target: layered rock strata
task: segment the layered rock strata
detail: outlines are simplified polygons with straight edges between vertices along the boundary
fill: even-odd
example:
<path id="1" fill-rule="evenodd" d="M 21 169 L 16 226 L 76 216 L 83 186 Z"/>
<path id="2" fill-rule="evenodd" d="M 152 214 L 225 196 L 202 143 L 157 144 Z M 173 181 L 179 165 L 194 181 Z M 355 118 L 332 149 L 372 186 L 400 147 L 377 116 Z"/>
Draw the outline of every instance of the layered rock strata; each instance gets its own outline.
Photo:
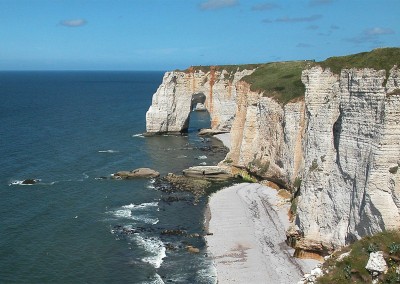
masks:
<path id="1" fill-rule="evenodd" d="M 188 126 L 194 95 L 205 95 L 204 105 L 210 113 L 212 129 L 216 131 L 229 131 L 231 136 L 231 148 L 223 164 L 247 169 L 258 176 L 269 179 L 288 188 L 299 188 L 296 197 L 297 208 L 292 208 L 296 213 L 292 241 L 299 250 L 328 253 L 337 247 L 347 244 L 365 235 L 400 226 L 400 109 L 400 70 L 395 66 L 388 75 L 384 70 L 362 69 L 345 69 L 338 75 L 320 67 L 314 67 L 302 72 L 302 81 L 306 88 L 305 97 L 283 105 L 262 93 L 251 91 L 249 84 L 240 79 L 254 70 L 247 70 L 227 75 L 228 71 L 211 69 L 207 72 L 191 70 L 184 72 L 169 72 L 165 74 L 163 82 L 153 97 L 152 105 L 146 115 L 147 132 L 155 133 L 184 131 Z"/>

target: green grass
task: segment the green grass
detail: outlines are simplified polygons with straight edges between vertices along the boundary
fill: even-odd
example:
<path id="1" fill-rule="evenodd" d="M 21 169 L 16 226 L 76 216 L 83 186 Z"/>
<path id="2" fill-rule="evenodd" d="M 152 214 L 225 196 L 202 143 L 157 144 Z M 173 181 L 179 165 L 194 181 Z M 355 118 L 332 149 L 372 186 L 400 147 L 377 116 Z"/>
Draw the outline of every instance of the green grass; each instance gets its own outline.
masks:
<path id="1" fill-rule="evenodd" d="M 206 73 L 213 68 L 217 71 L 227 70 L 227 74 L 225 78 L 229 80 L 233 80 L 233 74 L 238 71 L 256 69 L 251 75 L 245 76 L 242 80 L 250 84 L 252 91 L 258 91 L 263 92 L 263 96 L 272 97 L 283 105 L 293 100 L 304 97 L 305 88 L 301 80 L 301 75 L 302 71 L 311 67 L 319 65 L 324 68 L 329 68 L 334 74 L 339 74 L 342 69 L 357 68 L 372 68 L 378 70 L 386 70 L 387 77 L 391 68 L 395 65 L 400 66 L 400 48 L 379 48 L 371 51 L 345 56 L 335 57 L 331 57 L 321 62 L 307 61 L 295 61 L 279 62 L 260 64 L 232 65 L 208 66 L 193 66 L 183 72 L 202 71 Z"/>
<path id="2" fill-rule="evenodd" d="M 371 236 L 366 237 L 335 253 L 323 264 L 323 270 L 327 270 L 330 271 L 318 279 L 317 283 L 321 284 L 334 283 L 371 283 L 371 277 L 369 273 L 365 268 L 369 258 L 369 253 L 375 251 L 384 251 L 384 256 L 389 268 L 388 273 L 379 277 L 380 283 L 399 283 L 392 280 L 399 278 L 395 271 L 400 263 L 400 230 L 394 230 L 392 231 L 387 231 Z M 339 262 L 337 261 L 337 257 L 343 253 L 351 250 L 350 255 Z"/>
<path id="3" fill-rule="evenodd" d="M 250 75 L 246 76 L 242 79 L 251 85 L 251 91 L 262 91 L 264 96 L 271 97 L 284 104 L 296 98 L 304 96 L 305 88 L 301 80 L 301 74 L 303 70 L 311 66 L 312 61 L 290 61 L 286 62 L 280 62 L 268 63 L 261 66 Z"/>
<path id="4" fill-rule="evenodd" d="M 208 66 L 193 66 L 183 71 L 186 72 L 190 72 L 191 70 L 196 71 L 201 71 L 205 73 L 210 72 L 211 68 L 213 67 L 215 71 L 220 71 L 225 70 L 230 74 L 236 72 L 246 70 L 251 70 L 255 69 L 261 65 L 263 64 L 244 64 L 240 65 L 228 65 Z"/>
<path id="5" fill-rule="evenodd" d="M 346 56 L 336 57 L 331 57 L 322 62 L 316 63 L 324 68 L 330 68 L 333 73 L 339 74 L 342 69 L 357 68 L 372 68 L 376 70 L 386 70 L 388 76 L 388 74 L 390 69 L 395 65 L 400 66 L 400 48 L 378 48 L 380 49 L 375 49 L 369 52 L 365 52 Z"/>

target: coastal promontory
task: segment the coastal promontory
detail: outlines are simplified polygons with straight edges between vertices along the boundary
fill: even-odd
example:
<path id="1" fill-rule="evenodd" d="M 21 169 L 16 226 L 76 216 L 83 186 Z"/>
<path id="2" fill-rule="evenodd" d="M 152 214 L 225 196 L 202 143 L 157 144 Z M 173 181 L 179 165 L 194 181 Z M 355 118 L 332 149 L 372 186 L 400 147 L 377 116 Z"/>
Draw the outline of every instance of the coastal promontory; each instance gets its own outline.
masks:
<path id="1" fill-rule="evenodd" d="M 400 95 L 400 48 L 382 48 L 368 52 L 341 57 L 333 57 L 319 63 L 312 60 L 231 66 L 193 67 L 183 71 L 166 72 L 162 83 L 155 94 L 146 116 L 147 133 L 185 133 L 190 123 L 190 113 L 199 102 L 210 112 L 212 130 L 221 133 L 229 133 L 231 138 L 230 151 L 220 165 L 232 170 L 240 168 L 260 179 L 267 179 L 292 192 L 291 203 L 292 224 L 288 234 L 288 240 L 296 249 L 296 255 L 325 255 L 364 236 L 400 226 Z"/>

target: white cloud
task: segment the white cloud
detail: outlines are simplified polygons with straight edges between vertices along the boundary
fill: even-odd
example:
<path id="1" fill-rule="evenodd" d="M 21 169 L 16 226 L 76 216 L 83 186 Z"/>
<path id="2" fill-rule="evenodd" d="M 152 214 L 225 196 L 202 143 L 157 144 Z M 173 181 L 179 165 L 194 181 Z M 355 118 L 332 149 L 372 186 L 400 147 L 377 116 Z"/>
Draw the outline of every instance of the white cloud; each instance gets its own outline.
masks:
<path id="1" fill-rule="evenodd" d="M 274 21 L 279 22 L 285 22 L 289 23 L 302 22 L 312 22 L 317 20 L 323 17 L 321 16 L 323 15 L 311 15 L 313 16 L 305 17 L 287 17 L 279 18 Z"/>
<path id="2" fill-rule="evenodd" d="M 357 44 L 368 43 L 380 44 L 384 43 L 380 40 L 381 36 L 395 34 L 395 33 L 396 32 L 389 28 L 373 27 L 375 28 L 371 28 L 364 30 L 364 32 L 357 36 L 355 36 L 351 38 L 347 38 L 346 41 L 352 42 Z"/>
<path id="3" fill-rule="evenodd" d="M 364 34 L 367 35 L 375 36 L 376 35 L 381 35 L 394 34 L 394 31 L 392 29 L 386 28 L 375 27 L 375 28 L 368 29 L 364 31 Z"/>
<path id="4" fill-rule="evenodd" d="M 84 19 L 67 19 L 69 20 L 64 20 L 60 21 L 60 24 L 67 27 L 79 27 L 83 26 L 87 24 L 87 21 Z"/>
<path id="5" fill-rule="evenodd" d="M 200 5 L 200 9 L 203 10 L 214 10 L 229 7 L 234 6 L 238 4 L 238 1 L 236 0 L 209 0 L 202 2 Z"/>

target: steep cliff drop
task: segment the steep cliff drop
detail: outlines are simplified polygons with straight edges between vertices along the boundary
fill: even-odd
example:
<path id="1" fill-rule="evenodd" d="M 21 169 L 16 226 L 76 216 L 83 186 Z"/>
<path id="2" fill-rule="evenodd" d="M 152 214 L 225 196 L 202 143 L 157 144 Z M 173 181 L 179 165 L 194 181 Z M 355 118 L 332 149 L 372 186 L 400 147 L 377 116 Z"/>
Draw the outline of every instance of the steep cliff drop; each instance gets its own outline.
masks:
<path id="1" fill-rule="evenodd" d="M 166 72 L 162 83 L 153 97 L 152 104 L 146 115 L 146 124 L 148 133 L 181 132 L 187 130 L 193 95 L 205 95 L 205 104 L 210 113 L 213 129 L 231 133 L 231 148 L 223 164 L 244 168 L 259 178 L 271 180 L 293 191 L 292 212 L 295 216 L 292 228 L 288 233 L 289 240 L 297 250 L 297 254 L 308 253 L 326 254 L 361 237 L 387 229 L 400 228 L 400 71 L 395 64 L 400 64 L 400 48 L 373 50 L 338 62 L 365 59 L 367 67 L 372 57 L 388 53 L 386 66 L 372 64 L 373 70 L 357 63 L 353 63 L 356 68 L 340 69 L 313 62 L 301 63 L 304 68 L 298 72 L 298 78 L 294 81 L 295 85 L 301 80 L 302 96 L 284 100 L 279 98 L 279 94 L 286 86 L 276 86 L 272 88 L 253 88 L 261 82 L 269 82 L 268 75 L 260 72 L 263 67 L 267 71 L 272 63 L 248 69 L 226 70 L 222 67 L 190 69 L 186 71 Z M 273 82 L 293 78 L 297 73 L 282 72 L 291 67 L 290 63 L 274 63 Z"/>

